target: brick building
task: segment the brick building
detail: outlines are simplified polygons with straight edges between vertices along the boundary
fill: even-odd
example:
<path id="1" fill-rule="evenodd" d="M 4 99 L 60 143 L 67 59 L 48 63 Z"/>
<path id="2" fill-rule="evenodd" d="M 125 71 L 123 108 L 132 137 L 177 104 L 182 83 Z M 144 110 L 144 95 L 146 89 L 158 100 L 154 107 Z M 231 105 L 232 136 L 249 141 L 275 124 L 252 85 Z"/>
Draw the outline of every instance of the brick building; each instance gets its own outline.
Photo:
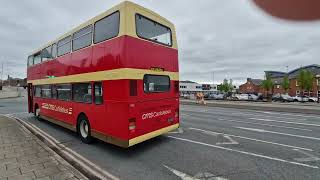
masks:
<path id="1" fill-rule="evenodd" d="M 311 91 L 310 92 L 306 91 L 303 92 L 304 96 L 305 95 L 316 97 L 320 96 L 320 69 L 320 65 L 319 65 L 313 64 L 315 65 L 310 65 L 298 68 L 291 71 L 287 73 L 275 71 L 265 71 L 265 73 L 268 73 L 271 77 L 274 84 L 273 90 L 273 94 L 282 93 L 280 94 L 287 93 L 291 96 L 301 95 L 301 90 L 299 87 L 297 80 L 298 75 L 300 70 L 302 69 L 310 71 L 314 74 L 314 78 L 313 87 Z M 285 92 L 282 87 L 283 79 L 287 74 L 289 79 L 290 85 L 288 92 Z"/>
<path id="2" fill-rule="evenodd" d="M 263 89 L 261 85 L 263 80 L 261 79 L 257 79 L 247 78 L 247 82 L 246 83 L 239 86 L 239 92 L 241 93 L 243 93 L 248 94 L 246 93 L 258 94 L 263 93 Z"/>
<path id="3" fill-rule="evenodd" d="M 300 70 L 302 69 L 310 71 L 314 74 L 314 78 L 313 87 L 311 91 L 310 92 L 304 91 L 303 94 L 306 95 L 316 97 L 320 97 L 320 65 L 314 64 L 295 69 L 287 73 L 278 71 L 265 71 L 265 73 L 270 75 L 274 85 L 273 89 L 271 90 L 273 94 L 279 94 L 277 93 L 283 94 L 287 93 L 291 96 L 301 95 L 301 90 L 299 87 L 297 80 L 298 75 Z M 240 93 L 253 93 L 255 94 L 264 93 L 264 89 L 262 87 L 262 80 L 260 79 L 255 79 L 247 78 L 247 82 L 246 83 L 239 86 L 239 89 Z M 285 92 L 282 86 L 283 82 L 283 80 L 286 75 L 288 75 L 290 86 L 288 90 L 288 92 Z"/>

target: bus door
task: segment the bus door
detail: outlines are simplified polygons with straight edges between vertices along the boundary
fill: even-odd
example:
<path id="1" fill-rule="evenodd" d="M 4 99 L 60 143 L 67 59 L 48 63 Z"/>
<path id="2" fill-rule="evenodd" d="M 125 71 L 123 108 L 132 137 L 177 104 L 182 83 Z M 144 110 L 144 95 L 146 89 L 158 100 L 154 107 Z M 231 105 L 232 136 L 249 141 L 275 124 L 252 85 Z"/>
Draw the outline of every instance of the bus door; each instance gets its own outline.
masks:
<path id="1" fill-rule="evenodd" d="M 101 116 L 98 115 L 105 114 L 105 106 L 103 98 L 103 83 L 101 82 L 94 82 L 93 85 L 93 105 L 91 111 L 92 112 L 96 115 L 91 116 L 94 117 L 94 121 L 95 121 L 93 125 L 98 131 L 103 131 L 104 125 L 105 122 L 101 119 L 104 119 L 99 117 Z"/>
<path id="2" fill-rule="evenodd" d="M 28 88 L 27 86 L 28 94 L 28 111 L 29 113 L 33 112 L 33 88 L 31 87 L 33 87 L 31 83 L 28 83 Z"/>

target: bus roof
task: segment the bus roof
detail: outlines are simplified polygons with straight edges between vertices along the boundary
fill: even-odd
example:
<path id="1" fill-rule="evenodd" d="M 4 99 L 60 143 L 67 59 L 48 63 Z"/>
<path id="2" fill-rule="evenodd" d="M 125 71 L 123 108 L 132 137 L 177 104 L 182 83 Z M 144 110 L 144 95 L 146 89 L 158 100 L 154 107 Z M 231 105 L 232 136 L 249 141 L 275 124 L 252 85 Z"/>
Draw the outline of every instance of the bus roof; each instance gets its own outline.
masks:
<path id="1" fill-rule="evenodd" d="M 155 20 L 160 21 L 159 23 L 168 24 L 174 34 L 175 32 L 174 25 L 168 20 L 167 19 L 152 11 L 139 5 L 129 1 L 125 1 L 113 7 L 83 23 L 64 34 L 62 35 L 58 38 L 54 40 L 49 42 L 45 45 L 32 52 L 29 56 L 33 55 L 39 52 L 43 49 L 49 46 L 70 35 L 71 35 L 81 29 L 103 18 L 104 17 L 109 15 L 113 13 L 114 12 L 124 10 L 131 10 L 138 9 L 142 10 L 151 14 L 158 19 Z M 127 33 L 125 32 L 119 32 L 119 37 L 120 35 L 124 35 Z"/>

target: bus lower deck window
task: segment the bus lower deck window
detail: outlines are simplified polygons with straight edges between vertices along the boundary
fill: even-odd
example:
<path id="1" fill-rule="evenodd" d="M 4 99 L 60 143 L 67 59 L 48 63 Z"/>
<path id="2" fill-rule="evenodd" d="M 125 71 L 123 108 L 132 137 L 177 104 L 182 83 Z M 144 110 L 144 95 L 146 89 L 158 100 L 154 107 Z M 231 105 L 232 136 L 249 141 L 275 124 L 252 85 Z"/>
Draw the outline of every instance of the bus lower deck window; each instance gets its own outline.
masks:
<path id="1" fill-rule="evenodd" d="M 92 102 L 91 84 L 92 83 L 80 83 L 78 84 L 73 84 L 73 100 L 77 102 L 90 103 Z"/>

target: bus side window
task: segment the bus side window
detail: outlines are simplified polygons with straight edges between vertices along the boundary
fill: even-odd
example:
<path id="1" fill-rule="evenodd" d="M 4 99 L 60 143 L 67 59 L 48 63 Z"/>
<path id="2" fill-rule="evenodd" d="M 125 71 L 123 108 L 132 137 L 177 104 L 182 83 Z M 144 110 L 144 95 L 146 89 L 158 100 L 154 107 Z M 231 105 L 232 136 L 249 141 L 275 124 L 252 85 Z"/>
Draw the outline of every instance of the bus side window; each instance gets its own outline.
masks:
<path id="1" fill-rule="evenodd" d="M 56 58 L 57 56 L 57 45 L 55 42 L 52 46 L 52 50 L 51 55 L 52 53 L 52 58 Z"/>
<path id="2" fill-rule="evenodd" d="M 95 104 L 99 105 L 102 104 L 103 104 L 103 95 L 102 82 L 95 82 L 94 85 L 94 100 Z"/>
<path id="3" fill-rule="evenodd" d="M 33 56 L 34 55 L 28 57 L 28 64 L 27 62 L 28 67 L 33 66 Z"/>
<path id="4" fill-rule="evenodd" d="M 41 97 L 41 86 L 34 86 L 34 96 L 37 97 Z"/>
<path id="5" fill-rule="evenodd" d="M 52 85 L 52 97 L 53 99 L 57 99 L 57 89 L 56 85 Z"/>

